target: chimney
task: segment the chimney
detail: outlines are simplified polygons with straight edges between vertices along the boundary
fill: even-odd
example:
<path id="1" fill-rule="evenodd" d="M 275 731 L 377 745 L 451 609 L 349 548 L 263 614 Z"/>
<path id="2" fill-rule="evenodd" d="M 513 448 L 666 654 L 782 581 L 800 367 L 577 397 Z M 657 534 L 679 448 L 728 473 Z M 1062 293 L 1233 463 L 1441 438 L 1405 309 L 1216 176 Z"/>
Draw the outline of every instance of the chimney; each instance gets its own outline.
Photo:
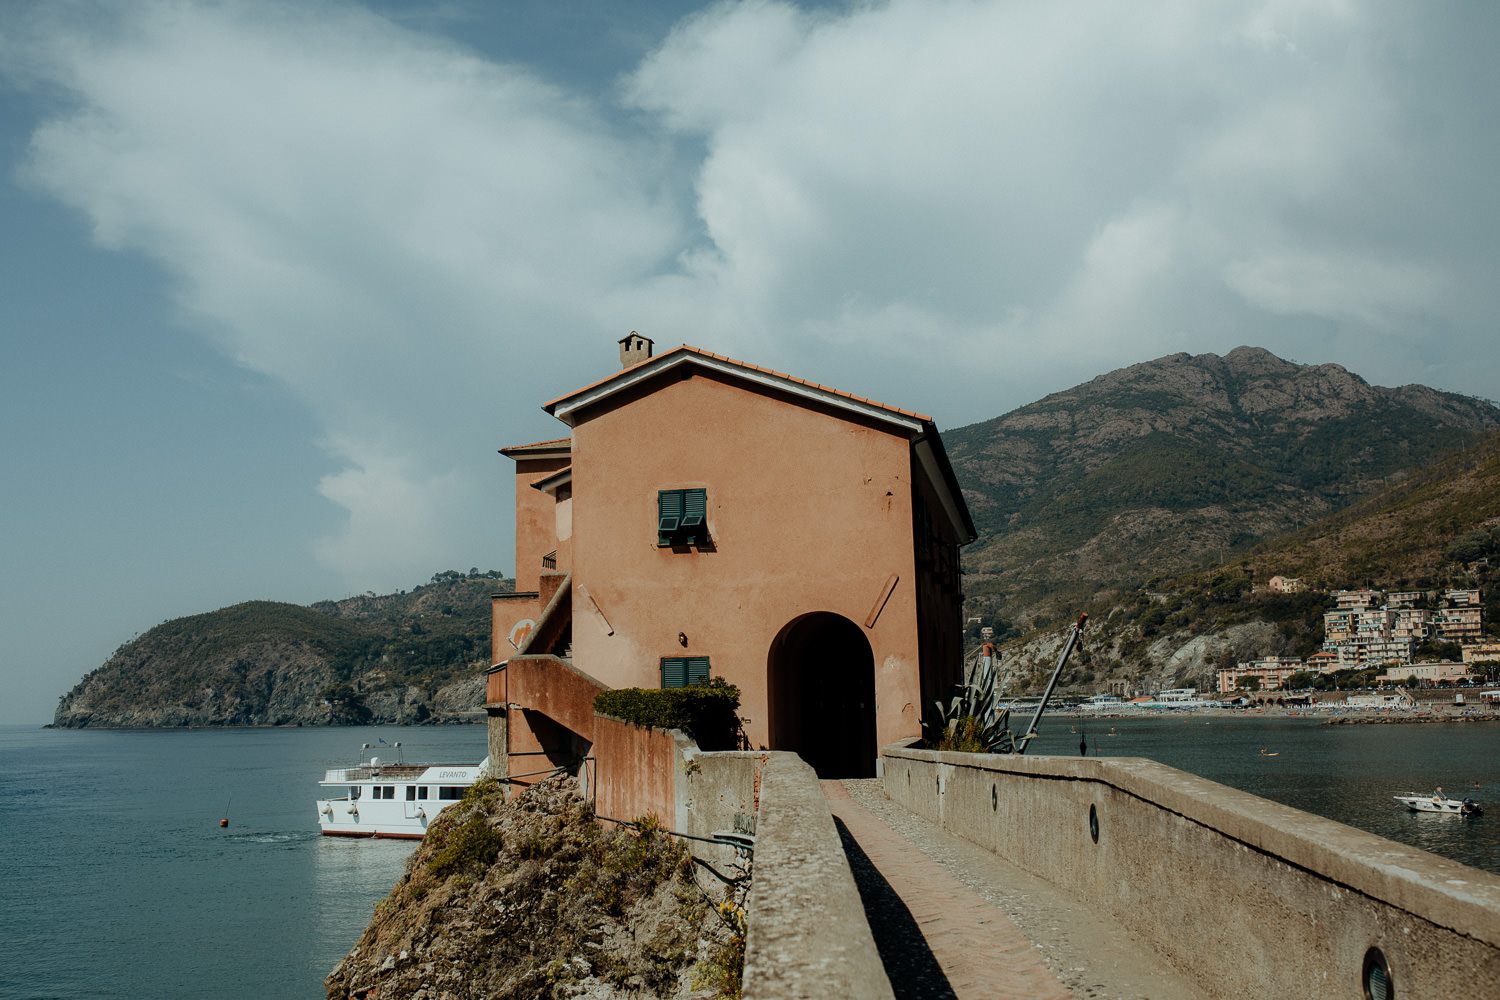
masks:
<path id="1" fill-rule="evenodd" d="M 622 369 L 631 367 L 636 364 L 649 359 L 653 356 L 653 341 L 633 331 L 619 341 L 620 357 Z"/>

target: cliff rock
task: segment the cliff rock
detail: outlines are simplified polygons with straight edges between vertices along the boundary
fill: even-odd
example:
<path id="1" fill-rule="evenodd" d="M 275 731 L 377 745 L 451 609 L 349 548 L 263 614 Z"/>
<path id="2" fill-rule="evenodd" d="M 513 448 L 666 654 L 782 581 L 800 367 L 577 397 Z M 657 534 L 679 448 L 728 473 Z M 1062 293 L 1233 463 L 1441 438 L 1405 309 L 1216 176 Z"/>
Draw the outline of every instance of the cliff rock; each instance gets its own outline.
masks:
<path id="1" fill-rule="evenodd" d="M 533 1000 L 537 998 L 680 998 L 716 996 L 725 966 L 732 966 L 737 943 L 693 882 L 693 864 L 682 844 L 644 823 L 641 832 L 596 822 L 571 778 L 550 778 L 507 803 L 494 780 L 481 783 L 434 822 L 389 897 L 377 905 L 370 926 L 325 980 L 329 999 L 372 998 Z"/>

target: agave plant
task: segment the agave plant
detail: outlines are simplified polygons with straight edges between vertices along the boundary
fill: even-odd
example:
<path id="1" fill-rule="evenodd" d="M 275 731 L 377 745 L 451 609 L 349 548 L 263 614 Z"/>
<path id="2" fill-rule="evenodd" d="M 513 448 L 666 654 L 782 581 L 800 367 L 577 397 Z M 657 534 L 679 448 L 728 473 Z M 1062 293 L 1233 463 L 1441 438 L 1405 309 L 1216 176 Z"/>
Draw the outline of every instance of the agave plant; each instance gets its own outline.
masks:
<path id="1" fill-rule="evenodd" d="M 928 739 L 932 745 L 944 749 L 955 749 L 992 753 L 1011 753 L 1015 751 L 1013 737 L 1009 729 L 1009 706 L 1000 701 L 995 667 L 998 657 L 980 657 L 972 665 L 966 682 L 956 686 L 955 693 L 946 706 L 941 700 L 933 702 L 937 712 L 936 721 L 928 725 L 929 731 L 938 730 Z"/>

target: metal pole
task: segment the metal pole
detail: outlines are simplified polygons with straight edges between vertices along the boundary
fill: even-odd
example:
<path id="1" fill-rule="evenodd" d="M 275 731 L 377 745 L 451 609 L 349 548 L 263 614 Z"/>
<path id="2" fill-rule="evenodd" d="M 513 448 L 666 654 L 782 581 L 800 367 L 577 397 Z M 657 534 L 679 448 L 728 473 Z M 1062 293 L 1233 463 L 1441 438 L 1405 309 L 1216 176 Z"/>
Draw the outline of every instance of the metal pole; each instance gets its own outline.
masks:
<path id="1" fill-rule="evenodd" d="M 1016 754 L 1024 754 L 1027 743 L 1036 735 L 1036 727 L 1054 691 L 1066 661 L 1077 642 L 1088 616 L 1084 613 L 1080 615 L 1063 649 L 1048 683 L 1043 696 L 1024 734 L 1016 740 Z"/>

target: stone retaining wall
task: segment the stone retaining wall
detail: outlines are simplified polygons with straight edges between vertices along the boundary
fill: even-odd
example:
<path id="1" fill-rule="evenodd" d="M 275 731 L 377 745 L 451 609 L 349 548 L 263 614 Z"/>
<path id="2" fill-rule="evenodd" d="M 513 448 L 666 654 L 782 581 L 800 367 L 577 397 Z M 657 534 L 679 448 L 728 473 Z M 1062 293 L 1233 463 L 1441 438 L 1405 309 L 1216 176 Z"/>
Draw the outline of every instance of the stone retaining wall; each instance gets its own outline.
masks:
<path id="1" fill-rule="evenodd" d="M 791 752 L 766 753 L 754 858 L 754 875 L 747 911 L 748 927 L 743 985 L 744 1000 L 891 1000 L 894 996 L 866 921 L 863 906 L 826 801 L 813 769 Z"/>
<path id="2" fill-rule="evenodd" d="M 983 755 L 913 750 L 909 741 L 884 747 L 884 788 L 891 799 L 1086 901 L 1110 911 L 1148 947 L 1165 957 L 1213 997 L 1363 998 L 1371 977 L 1389 976 L 1392 996 L 1437 998 L 1482 996 L 1500 980 L 1500 877 L 1143 759 Z"/>

